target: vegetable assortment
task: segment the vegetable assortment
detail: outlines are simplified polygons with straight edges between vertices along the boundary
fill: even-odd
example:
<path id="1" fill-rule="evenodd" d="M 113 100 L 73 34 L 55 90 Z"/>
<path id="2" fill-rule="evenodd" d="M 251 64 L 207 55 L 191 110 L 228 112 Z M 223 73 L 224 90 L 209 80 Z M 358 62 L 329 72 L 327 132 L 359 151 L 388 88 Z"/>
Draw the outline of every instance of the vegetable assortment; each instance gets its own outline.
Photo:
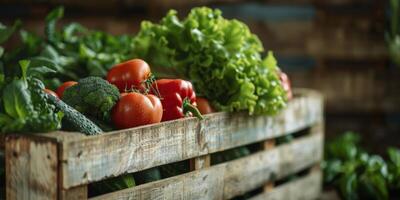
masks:
<path id="1" fill-rule="evenodd" d="M 90 30 L 77 23 L 70 23 L 57 29 L 57 21 L 62 18 L 64 10 L 60 8 L 55 9 L 46 17 L 45 36 L 41 37 L 25 30 L 20 30 L 21 43 L 17 47 L 9 49 L 1 48 L 1 69 L 3 82 L 21 75 L 21 71 L 12 67 L 20 58 L 27 58 L 31 61 L 30 72 L 46 86 L 45 92 L 55 96 L 52 90 L 67 104 L 81 113 L 99 127 L 107 131 L 116 128 L 126 128 L 158 122 L 161 115 L 161 121 L 171 120 L 193 115 L 202 118 L 196 106 L 196 96 L 193 89 L 205 99 L 206 110 L 212 107 L 217 111 L 237 111 L 246 110 L 251 114 L 274 114 L 284 107 L 287 100 L 291 98 L 290 85 L 284 75 L 279 69 L 271 51 L 264 60 L 261 56 L 263 49 L 258 37 L 251 33 L 246 25 L 236 20 L 224 19 L 220 11 L 203 7 L 193 9 L 185 19 L 179 20 L 175 11 L 170 11 L 159 25 L 144 21 L 139 32 L 136 36 L 131 35 L 115 36 L 99 31 Z M 0 26 L 1 42 L 5 41 L 21 28 L 21 22 L 17 22 L 11 27 Z M 174 76 L 174 81 L 166 79 L 156 80 L 156 75 L 162 77 L 166 75 Z M 120 93 L 129 93 L 120 99 Z M 105 77 L 106 81 L 92 76 Z M 133 119 L 126 119 L 133 115 L 138 116 Z M 114 88 L 110 85 L 115 85 L 119 92 Z M 178 78 L 183 78 L 190 81 L 184 81 Z M 152 72 L 149 65 L 144 60 L 151 64 Z M 161 100 L 161 107 L 157 102 Z M 160 116 L 159 110 L 163 111 Z"/>
<path id="2" fill-rule="evenodd" d="M 223 18 L 220 11 L 204 8 L 194 8 L 184 20 L 178 20 L 176 11 L 170 11 L 164 19 L 158 24 L 143 22 L 139 34 L 116 36 L 103 32 L 88 29 L 77 23 L 70 23 L 57 29 L 57 21 L 63 17 L 64 8 L 57 8 L 48 14 L 43 37 L 21 29 L 22 23 L 18 21 L 10 28 L 0 24 L 0 45 L 6 42 L 10 37 L 19 33 L 20 43 L 12 48 L 4 48 L 0 46 L 0 133 L 48 132 L 58 130 L 74 131 L 89 135 L 95 135 L 112 130 L 129 128 L 194 116 L 202 120 L 202 114 L 207 114 L 217 111 L 246 111 L 250 114 L 275 114 L 286 105 L 286 101 L 291 98 L 290 84 L 287 78 L 279 69 L 271 51 L 266 58 L 262 58 L 263 47 L 257 36 L 251 33 L 246 25 L 236 20 L 228 20 Z M 147 170 L 139 173 L 97 183 L 92 185 L 92 192 L 98 194 L 105 190 L 111 191 L 134 186 L 136 179 L 140 183 L 179 173 L 179 170 L 171 170 L 166 166 Z M 228 157 L 223 156 L 216 160 L 232 159 L 246 155 L 248 150 L 244 147 L 230 152 Z M 177 168 L 188 169 L 185 164 Z M 196 93 L 202 97 L 198 99 Z"/>

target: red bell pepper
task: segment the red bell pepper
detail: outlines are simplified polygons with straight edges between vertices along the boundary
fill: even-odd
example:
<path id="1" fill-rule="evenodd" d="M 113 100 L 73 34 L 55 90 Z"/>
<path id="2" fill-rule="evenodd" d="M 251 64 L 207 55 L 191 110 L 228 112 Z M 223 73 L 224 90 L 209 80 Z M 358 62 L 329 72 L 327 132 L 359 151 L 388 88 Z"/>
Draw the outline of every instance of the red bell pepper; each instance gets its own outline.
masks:
<path id="1" fill-rule="evenodd" d="M 152 88 L 151 93 L 158 95 L 161 101 L 163 108 L 163 112 L 162 121 L 166 121 L 171 120 L 182 118 L 186 116 L 191 116 L 191 114 L 201 119 L 203 119 L 199 111 L 196 107 L 196 95 L 193 89 L 192 84 L 188 81 L 183 80 L 179 79 L 161 79 L 156 81 L 152 84 Z"/>

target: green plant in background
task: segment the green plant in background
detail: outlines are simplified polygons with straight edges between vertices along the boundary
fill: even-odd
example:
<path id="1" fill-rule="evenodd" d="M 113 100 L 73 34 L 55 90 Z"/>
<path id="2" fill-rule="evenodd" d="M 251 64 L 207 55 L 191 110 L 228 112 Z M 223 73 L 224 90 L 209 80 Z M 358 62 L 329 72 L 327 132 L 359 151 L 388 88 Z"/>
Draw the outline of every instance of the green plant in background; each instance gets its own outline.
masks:
<path id="1" fill-rule="evenodd" d="M 63 7 L 58 7 L 48 14 L 45 20 L 44 38 L 28 31 L 20 30 L 21 22 L 17 21 L 13 26 L 9 27 L 0 24 L 0 44 L 7 41 L 13 34 L 19 33 L 19 42 L 14 48 L 6 50 L 0 46 L 0 71 L 10 77 L 20 75 L 20 69 L 13 67 L 22 59 L 29 59 L 31 62 L 31 68 L 46 66 L 58 73 L 48 74 L 39 77 L 45 84 L 47 88 L 54 89 L 64 81 L 75 80 L 89 76 L 97 76 L 104 77 L 109 69 L 114 65 L 133 57 L 131 51 L 133 50 L 132 41 L 134 37 L 130 35 L 112 35 L 106 32 L 91 30 L 75 22 L 61 26 L 57 29 L 57 22 L 63 17 L 64 11 Z"/>
<path id="2" fill-rule="evenodd" d="M 400 66 L 400 20 L 400 1 L 396 0 L 390 0 L 390 13 L 389 24 L 389 28 L 385 33 L 385 39 L 387 43 L 390 57 L 393 62 L 397 65 Z"/>
<path id="3" fill-rule="evenodd" d="M 324 175 L 324 180 L 325 184 L 335 186 L 342 197 L 349 200 L 358 199 L 372 199 L 385 200 L 399 192 L 400 188 L 400 150 L 395 148 L 388 148 L 388 159 L 384 160 L 380 155 L 373 155 L 368 153 L 360 147 L 360 136 L 352 132 L 348 132 L 328 143 L 325 147 L 325 159 L 323 163 Z"/>

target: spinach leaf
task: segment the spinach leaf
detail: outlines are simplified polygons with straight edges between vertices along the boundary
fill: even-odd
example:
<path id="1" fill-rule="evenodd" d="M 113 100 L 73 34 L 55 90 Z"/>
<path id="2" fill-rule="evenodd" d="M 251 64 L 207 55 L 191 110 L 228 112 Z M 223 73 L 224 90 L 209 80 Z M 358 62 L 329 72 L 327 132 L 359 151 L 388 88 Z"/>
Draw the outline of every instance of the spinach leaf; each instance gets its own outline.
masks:
<path id="1" fill-rule="evenodd" d="M 21 70 L 22 68 L 23 75 L 21 79 L 16 79 L 6 86 L 3 91 L 3 99 L 4 109 L 7 114 L 13 118 L 25 118 L 29 116 L 33 111 L 32 102 L 30 97 L 30 93 L 28 89 L 28 84 L 26 78 L 26 73 L 29 63 L 30 62 L 25 60 L 20 62 Z"/>
<path id="2" fill-rule="evenodd" d="M 15 133 L 18 132 L 43 132 L 55 130 L 61 128 L 61 120 L 63 116 L 63 113 L 56 110 L 55 107 L 47 102 L 47 97 L 44 92 L 44 84 L 39 80 L 31 76 L 34 72 L 28 74 L 29 60 L 22 60 L 20 63 L 22 77 L 12 79 L 10 82 L 6 83 L 3 78 L 0 82 L 0 90 L 2 85 L 5 85 L 0 100 L 1 103 L 0 108 L 0 122 L 1 132 L 6 133 L 11 132 Z M 45 69 L 45 67 L 36 69 Z"/>

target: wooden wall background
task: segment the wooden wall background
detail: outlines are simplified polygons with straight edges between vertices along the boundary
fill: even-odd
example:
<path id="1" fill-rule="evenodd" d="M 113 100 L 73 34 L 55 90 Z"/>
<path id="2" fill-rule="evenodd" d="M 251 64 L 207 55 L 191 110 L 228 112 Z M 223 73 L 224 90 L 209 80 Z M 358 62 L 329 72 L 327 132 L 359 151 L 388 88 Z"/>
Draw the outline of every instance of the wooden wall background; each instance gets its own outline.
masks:
<path id="1" fill-rule="evenodd" d="M 52 8 L 60 4 L 66 6 L 66 21 L 77 21 L 87 26 L 117 34 L 124 33 L 135 33 L 138 29 L 141 20 L 148 19 L 156 22 L 171 8 L 177 9 L 184 16 L 192 7 L 204 5 L 219 8 L 223 11 L 225 17 L 236 18 L 246 22 L 250 27 L 262 40 L 266 49 L 274 51 L 279 60 L 280 65 L 289 75 L 295 87 L 305 87 L 318 89 L 323 92 L 326 98 L 326 130 L 328 137 L 341 133 L 346 130 L 352 130 L 357 131 L 364 135 L 365 141 L 374 150 L 383 152 L 385 146 L 390 145 L 400 146 L 400 67 L 396 67 L 390 64 L 385 45 L 384 38 L 386 1 L 377 0 L 219 0 L 62 0 L 0 0 L 0 21 L 8 23 L 17 18 L 21 18 L 29 29 L 39 31 L 43 30 L 43 20 L 46 13 Z"/>

